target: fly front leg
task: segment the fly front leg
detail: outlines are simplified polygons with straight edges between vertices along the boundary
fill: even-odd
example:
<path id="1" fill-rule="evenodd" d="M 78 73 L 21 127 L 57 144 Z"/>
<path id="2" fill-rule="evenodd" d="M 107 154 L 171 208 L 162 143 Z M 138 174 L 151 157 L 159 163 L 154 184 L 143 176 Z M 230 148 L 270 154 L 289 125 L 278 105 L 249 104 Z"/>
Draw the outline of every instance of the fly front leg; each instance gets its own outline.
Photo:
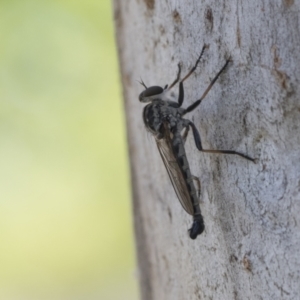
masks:
<path id="1" fill-rule="evenodd" d="M 178 105 L 179 103 L 178 107 L 180 107 L 183 101 L 184 97 L 183 85 L 181 85 L 183 84 L 179 85 L 179 90 L 178 101 Z M 179 62 L 178 67 L 178 69 L 177 76 L 175 80 L 173 82 L 169 87 L 170 88 L 168 88 L 168 84 L 165 88 L 166 89 L 167 87 L 168 89 L 169 90 L 175 85 L 176 85 L 180 78 L 181 70 L 181 66 Z"/>
<path id="2" fill-rule="evenodd" d="M 223 154 L 232 154 L 240 156 L 255 163 L 256 161 L 256 160 L 242 153 L 230 150 L 217 150 L 207 149 L 203 149 L 202 146 L 200 135 L 197 129 L 194 124 L 190 121 L 189 120 L 189 125 L 192 129 L 195 142 L 196 146 L 197 147 L 199 151 L 208 153 Z"/>
<path id="3" fill-rule="evenodd" d="M 184 94 L 183 83 L 196 69 L 199 63 L 201 58 L 203 55 L 204 51 L 207 46 L 205 45 L 204 45 L 201 51 L 200 55 L 197 60 L 194 66 L 193 67 L 184 78 L 180 81 L 179 86 L 178 104 L 179 106 L 177 107 L 181 107 L 182 104 L 184 99 Z M 181 67 L 179 63 L 178 66 L 178 72 L 177 77 L 174 82 L 170 85 L 168 89 L 170 90 L 179 80 L 180 79 Z"/>
<path id="4" fill-rule="evenodd" d="M 205 45 L 204 45 L 198 58 L 194 66 L 193 67 L 188 73 L 180 82 L 181 84 L 196 70 L 197 66 L 199 63 L 203 55 L 204 51 L 207 46 Z"/>
<path id="5" fill-rule="evenodd" d="M 231 60 L 230 57 L 226 62 L 224 66 L 222 68 L 213 79 L 209 85 L 204 92 L 200 99 L 194 102 L 193 104 L 186 108 L 184 113 L 183 114 L 183 115 L 187 113 L 192 111 L 193 110 L 199 105 L 206 96 L 216 81 L 223 71 L 224 71 Z"/>
<path id="6" fill-rule="evenodd" d="M 181 70 L 181 66 L 179 62 L 178 65 L 178 70 L 176 78 L 173 82 L 169 87 L 168 90 L 169 90 L 175 85 L 176 85 L 180 78 Z"/>

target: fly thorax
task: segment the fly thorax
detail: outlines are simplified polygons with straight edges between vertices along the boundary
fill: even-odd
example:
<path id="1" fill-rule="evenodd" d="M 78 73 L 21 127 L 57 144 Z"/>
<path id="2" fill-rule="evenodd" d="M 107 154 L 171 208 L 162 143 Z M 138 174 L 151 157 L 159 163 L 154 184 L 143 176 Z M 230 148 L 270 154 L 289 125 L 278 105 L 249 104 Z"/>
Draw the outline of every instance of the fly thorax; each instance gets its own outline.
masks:
<path id="1" fill-rule="evenodd" d="M 168 122 L 170 126 L 170 128 L 178 127 L 177 126 L 178 118 L 175 118 L 177 117 L 171 114 L 168 114 L 167 117 Z"/>
<path id="2" fill-rule="evenodd" d="M 161 106 L 160 108 L 161 118 L 169 123 L 170 127 L 173 128 L 177 123 L 179 119 L 180 121 L 180 116 L 178 113 L 178 112 L 177 108 L 174 108 L 165 104 L 166 105 Z"/>
<path id="3" fill-rule="evenodd" d="M 143 114 L 143 120 L 146 127 L 152 134 L 157 135 L 159 132 L 163 119 L 161 111 L 161 107 L 160 103 L 155 101 L 155 102 L 152 103 L 147 105 L 144 109 Z"/>

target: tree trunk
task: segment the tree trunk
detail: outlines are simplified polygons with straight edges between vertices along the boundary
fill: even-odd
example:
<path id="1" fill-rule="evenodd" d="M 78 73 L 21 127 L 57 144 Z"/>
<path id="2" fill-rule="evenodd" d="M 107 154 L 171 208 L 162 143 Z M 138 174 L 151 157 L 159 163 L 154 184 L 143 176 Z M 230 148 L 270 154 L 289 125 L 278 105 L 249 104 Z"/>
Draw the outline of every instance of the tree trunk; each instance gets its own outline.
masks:
<path id="1" fill-rule="evenodd" d="M 300 53 L 299 2 L 294 0 L 236 1 L 114 0 L 117 39 L 125 103 L 133 195 L 134 219 L 142 299 L 154 299 L 300 299 L 300 78 Z M 203 147 L 207 149 L 227 149 L 242 152 L 259 160 L 255 164 L 235 155 L 228 155 L 201 153 L 196 148 L 191 133 L 186 142 L 186 150 L 192 173 L 200 178 L 202 188 L 200 204 L 206 227 L 204 233 L 195 240 L 188 238 L 187 229 L 191 227 L 192 219 L 182 208 L 173 189 L 153 138 L 146 130 L 142 120 L 143 105 L 137 99 L 143 88 L 137 81 L 141 78 L 148 86 L 155 85 L 165 86 L 175 80 L 178 62 L 182 63 L 182 75 L 186 74 L 194 64 L 204 44 L 209 45 L 195 73 L 185 83 L 185 99 L 182 107 L 186 107 L 198 99 L 230 55 L 233 61 L 220 77 L 200 106 L 185 117 L 194 122 L 200 132 Z"/>

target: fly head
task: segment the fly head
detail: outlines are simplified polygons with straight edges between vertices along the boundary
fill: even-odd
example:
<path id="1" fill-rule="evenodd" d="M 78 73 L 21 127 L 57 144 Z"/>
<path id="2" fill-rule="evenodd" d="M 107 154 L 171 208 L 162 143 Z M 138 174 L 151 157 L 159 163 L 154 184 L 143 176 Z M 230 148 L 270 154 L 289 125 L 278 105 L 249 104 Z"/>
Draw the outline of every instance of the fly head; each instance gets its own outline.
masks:
<path id="1" fill-rule="evenodd" d="M 162 98 L 164 93 L 166 89 L 159 86 L 152 86 L 147 88 L 145 85 L 146 89 L 141 93 L 140 93 L 139 97 L 139 101 L 145 103 L 150 102 L 155 99 L 160 99 Z"/>

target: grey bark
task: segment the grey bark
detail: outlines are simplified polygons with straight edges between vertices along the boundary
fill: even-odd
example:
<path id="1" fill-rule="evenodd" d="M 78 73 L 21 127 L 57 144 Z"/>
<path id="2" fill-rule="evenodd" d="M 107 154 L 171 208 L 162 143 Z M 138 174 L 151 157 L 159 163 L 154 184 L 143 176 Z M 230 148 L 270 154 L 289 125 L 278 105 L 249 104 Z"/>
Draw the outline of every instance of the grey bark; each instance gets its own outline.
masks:
<path id="1" fill-rule="evenodd" d="M 299 20 L 300 2 L 291 0 L 240 1 L 156 0 L 114 0 L 114 7 L 117 38 L 125 103 L 133 195 L 134 222 L 142 299 L 300 299 L 300 69 L 300 35 Z M 175 78 L 178 62 L 182 62 L 183 76 L 194 63 L 204 43 L 209 45 L 197 71 L 185 84 L 184 108 L 197 100 L 213 77 L 230 55 L 233 61 L 230 67 L 224 72 L 199 108 L 186 116 L 199 128 L 204 148 L 236 150 L 258 158 L 258 163 L 254 164 L 236 156 L 201 153 L 196 149 L 192 136 L 187 137 L 186 150 L 193 174 L 199 177 L 202 185 L 201 206 L 206 226 L 206 231 L 194 241 L 189 239 L 187 231 L 192 222 L 191 216 L 187 215 L 178 201 L 156 147 L 154 139 L 146 132 L 142 120 L 143 105 L 138 101 L 138 95 L 144 89 L 137 82 L 141 77 L 147 85 L 165 85 Z"/>

